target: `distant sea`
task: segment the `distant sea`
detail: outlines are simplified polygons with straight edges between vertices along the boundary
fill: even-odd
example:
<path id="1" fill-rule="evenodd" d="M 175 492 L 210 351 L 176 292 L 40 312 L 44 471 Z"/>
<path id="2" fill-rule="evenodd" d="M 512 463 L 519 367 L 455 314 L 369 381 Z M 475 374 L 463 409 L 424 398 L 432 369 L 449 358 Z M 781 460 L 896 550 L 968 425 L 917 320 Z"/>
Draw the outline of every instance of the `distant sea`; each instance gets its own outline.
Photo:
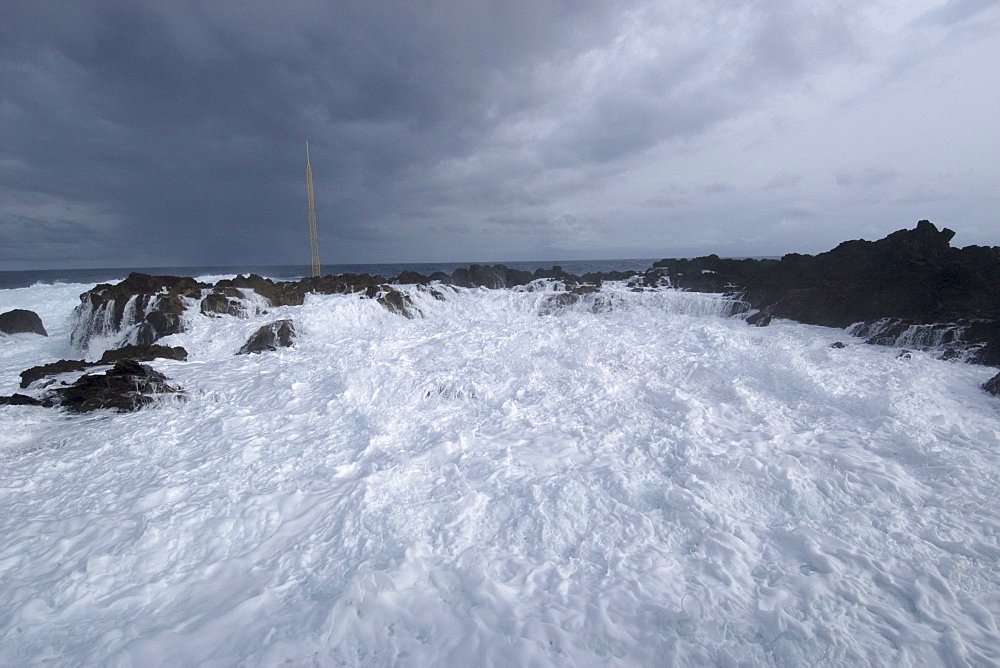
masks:
<path id="1" fill-rule="evenodd" d="M 119 281 L 134 271 L 154 275 L 167 275 L 196 277 L 255 273 L 276 280 L 294 280 L 310 275 L 310 265 L 282 265 L 264 266 L 242 265 L 238 266 L 207 266 L 139 268 L 61 269 L 12 271 L 0 271 L 0 289 L 24 288 L 35 284 L 74 283 L 94 284 Z M 632 270 L 643 271 L 651 267 L 655 259 L 619 259 L 615 260 L 602 260 L 483 262 L 477 264 L 502 264 L 511 268 L 529 271 L 560 266 L 567 272 L 579 275 L 591 272 L 625 271 Z M 341 264 L 322 265 L 322 274 L 365 273 L 391 278 L 405 271 L 413 271 L 426 275 L 439 271 L 451 274 L 456 269 L 477 263 L 460 263 Z"/>

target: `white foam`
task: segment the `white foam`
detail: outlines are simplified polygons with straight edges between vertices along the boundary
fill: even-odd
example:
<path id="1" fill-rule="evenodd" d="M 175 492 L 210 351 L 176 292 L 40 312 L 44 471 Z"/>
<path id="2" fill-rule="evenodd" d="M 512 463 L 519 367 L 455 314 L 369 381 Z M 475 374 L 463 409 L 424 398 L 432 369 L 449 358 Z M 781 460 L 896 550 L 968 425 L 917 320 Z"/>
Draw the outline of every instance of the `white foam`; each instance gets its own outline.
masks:
<path id="1" fill-rule="evenodd" d="M 540 316 L 548 291 L 448 290 L 445 302 L 416 287 L 404 287 L 424 317 L 410 321 L 354 295 L 309 296 L 302 307 L 281 307 L 244 319 L 188 314 L 189 330 L 162 342 L 188 348 L 190 361 L 152 364 L 186 389 L 189 399 L 136 413 L 75 416 L 33 407 L 0 407 L 0 663 L 148 665 L 597 665 L 990 665 L 1000 658 L 997 491 L 1000 487 L 1000 404 L 977 388 L 994 370 L 861 345 L 830 349 L 844 332 L 780 321 L 767 328 L 748 327 L 710 297 L 670 292 L 632 292 L 610 283 L 604 294 L 614 309 L 571 308 Z M 53 336 L 0 338 L 0 392 L 14 392 L 17 373 L 68 348 L 68 316 L 83 289 L 38 285 L 27 292 Z M 294 348 L 261 355 L 233 356 L 256 327 L 288 316 L 300 333 Z M 0 290 L 0 309 L 16 297 Z"/>

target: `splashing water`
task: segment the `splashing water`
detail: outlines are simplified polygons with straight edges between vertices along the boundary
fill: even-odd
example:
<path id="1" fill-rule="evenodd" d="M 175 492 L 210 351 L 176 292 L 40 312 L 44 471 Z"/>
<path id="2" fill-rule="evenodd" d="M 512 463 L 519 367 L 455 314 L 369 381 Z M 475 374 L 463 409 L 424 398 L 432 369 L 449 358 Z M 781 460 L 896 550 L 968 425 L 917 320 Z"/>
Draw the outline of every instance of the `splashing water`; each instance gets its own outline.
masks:
<path id="1" fill-rule="evenodd" d="M 1000 661 L 1000 521 L 995 510 L 1000 482 L 1000 404 L 977 387 L 995 371 L 867 345 L 830 348 L 845 332 L 779 321 L 764 329 L 746 327 L 726 298 L 671 291 L 634 292 L 611 283 L 604 290 L 543 316 L 546 290 L 442 290 L 443 301 L 424 289 L 405 288 L 423 317 L 409 321 L 354 295 L 309 296 L 302 307 L 280 307 L 242 319 L 188 313 L 189 330 L 160 342 L 187 348 L 190 361 L 152 363 L 186 390 L 190 399 L 131 414 L 73 416 L 34 407 L 0 407 L 0 664 L 591 665 L 989 665 Z M 34 300 L 52 337 L 0 337 L 0 393 L 15 392 L 19 371 L 69 352 L 70 314 L 85 286 L 37 286 L 0 292 L 0 311 Z M 281 317 L 294 319 L 299 335 L 295 347 L 266 355 L 232 355 L 259 326 Z"/>

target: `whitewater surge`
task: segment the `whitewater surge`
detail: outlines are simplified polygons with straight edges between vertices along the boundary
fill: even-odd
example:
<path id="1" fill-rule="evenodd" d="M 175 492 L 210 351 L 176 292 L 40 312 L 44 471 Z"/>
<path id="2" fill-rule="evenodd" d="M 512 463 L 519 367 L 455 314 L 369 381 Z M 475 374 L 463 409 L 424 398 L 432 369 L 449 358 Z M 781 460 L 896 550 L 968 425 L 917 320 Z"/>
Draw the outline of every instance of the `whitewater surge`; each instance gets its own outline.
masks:
<path id="1" fill-rule="evenodd" d="M 188 331 L 159 341 L 187 348 L 190 360 L 150 363 L 186 390 L 186 401 L 168 400 L 138 413 L 73 415 L 36 407 L 0 407 L 0 665 L 778 665 L 975 666 L 1000 664 L 1000 516 L 1000 402 L 978 389 L 996 370 L 861 343 L 842 331 L 778 321 L 766 328 L 747 327 L 727 298 L 666 290 L 637 292 L 609 283 L 604 290 L 554 307 L 552 290 L 441 289 L 444 299 L 416 286 L 404 287 L 422 317 L 408 320 L 354 295 L 308 295 L 304 306 L 274 308 L 247 319 L 186 314 Z M 72 312 L 83 284 L 0 290 L 0 309 L 34 308 L 52 335 L 0 337 L 0 394 L 17 392 L 17 373 L 30 366 L 72 355 Z M 255 329 L 280 318 L 292 318 L 300 335 L 294 348 L 259 355 L 233 356 Z"/>

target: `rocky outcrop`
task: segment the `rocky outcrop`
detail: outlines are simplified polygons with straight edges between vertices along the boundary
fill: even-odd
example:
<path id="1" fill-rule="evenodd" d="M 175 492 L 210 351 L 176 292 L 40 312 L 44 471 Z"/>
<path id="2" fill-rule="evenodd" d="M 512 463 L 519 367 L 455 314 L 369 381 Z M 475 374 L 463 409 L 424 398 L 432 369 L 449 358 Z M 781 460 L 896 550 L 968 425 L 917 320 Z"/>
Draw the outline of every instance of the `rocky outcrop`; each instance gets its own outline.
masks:
<path id="1" fill-rule="evenodd" d="M 39 398 L 18 394 L 0 398 L 0 405 L 63 407 L 73 412 L 81 413 L 101 409 L 109 409 L 121 412 L 135 411 L 155 401 L 157 395 L 168 394 L 178 396 L 184 396 L 180 389 L 170 384 L 164 375 L 143 364 L 130 359 L 117 361 L 112 368 L 103 373 L 84 374 L 71 384 L 48 390 Z M 78 365 L 93 366 L 97 364 L 75 361 L 64 361 L 36 369 L 47 369 L 51 374 L 81 370 Z M 26 374 L 22 374 L 22 388 L 31 383 L 24 383 Z"/>
<path id="2" fill-rule="evenodd" d="M 120 360 L 127 359 L 140 362 L 145 361 L 151 361 L 155 359 L 167 359 L 179 361 L 186 361 L 188 357 L 187 351 L 180 346 L 147 345 L 149 346 L 127 345 L 120 348 L 105 351 L 98 364 L 112 364 Z"/>
<path id="3" fill-rule="evenodd" d="M 33 383 L 44 378 L 66 373 L 83 371 L 89 368 L 114 364 L 121 360 L 130 360 L 138 362 L 159 359 L 169 359 L 181 361 L 187 361 L 187 351 L 181 346 L 171 347 L 156 345 L 144 346 L 128 345 L 121 348 L 106 351 L 98 362 L 90 362 L 83 360 L 61 360 L 51 363 L 32 367 L 20 373 L 20 388 L 27 388 Z"/>
<path id="4" fill-rule="evenodd" d="M 292 320 L 283 319 L 273 322 L 258 329 L 238 351 L 238 355 L 257 353 L 276 350 L 280 347 L 288 347 L 293 344 L 296 334 Z"/>
<path id="5" fill-rule="evenodd" d="M 786 318 L 809 324 L 845 328 L 853 325 L 857 333 L 873 342 L 921 347 L 929 341 L 970 361 L 987 364 L 1000 364 L 1000 248 L 977 247 L 951 248 L 949 244 L 955 233 L 924 220 L 911 230 L 899 230 L 878 241 L 848 240 L 829 252 L 813 256 L 790 253 L 779 260 L 727 260 L 714 255 L 691 260 L 663 259 L 643 276 L 642 285 L 657 284 L 702 291 L 741 293 L 748 304 L 770 316 Z"/>
<path id="6" fill-rule="evenodd" d="M 242 297 L 242 293 L 235 289 L 249 289 L 268 300 L 269 304 L 274 307 L 283 306 L 296 306 L 302 304 L 305 292 L 294 282 L 276 282 L 255 274 L 250 274 L 246 276 L 239 275 L 232 279 L 224 279 L 217 282 L 214 287 L 214 293 L 237 299 Z"/>
<path id="7" fill-rule="evenodd" d="M 487 266 L 474 264 L 466 268 L 457 268 L 447 280 L 442 281 L 456 286 L 469 288 L 482 287 L 493 289 L 508 288 L 530 283 L 535 277 L 531 272 L 514 269 L 501 265 Z"/>
<path id="8" fill-rule="evenodd" d="M 60 361 L 32 367 L 20 373 L 21 382 L 19 386 L 23 389 L 28 387 L 33 383 L 43 378 L 64 373 L 83 371 L 96 364 L 82 360 L 60 360 Z"/>
<path id="9" fill-rule="evenodd" d="M 567 291 L 559 292 L 545 297 L 539 306 L 539 315 L 554 315 L 573 307 L 582 308 L 591 313 L 599 313 L 608 311 L 612 309 L 612 301 L 602 294 L 599 287 L 592 285 L 578 285 Z"/>
<path id="10" fill-rule="evenodd" d="M 39 316 L 33 311 L 21 309 L 15 309 L 10 311 L 0 314 L 0 332 L 7 334 L 32 333 L 47 337 L 47 333 Z"/>
<path id="11" fill-rule="evenodd" d="M 390 282 L 398 284 L 426 285 L 430 282 L 430 278 L 428 277 L 413 271 L 403 271 Z"/>
<path id="12" fill-rule="evenodd" d="M 147 366 L 131 360 L 122 360 L 117 362 L 113 368 L 102 374 L 85 374 L 70 386 L 54 390 L 51 398 L 52 404 L 62 406 L 73 412 L 87 412 L 99 409 L 110 409 L 121 412 L 135 411 L 153 402 L 156 395 L 168 394 L 181 395 L 179 388 L 172 386 L 164 375 Z"/>
<path id="13" fill-rule="evenodd" d="M 386 308 L 389 312 L 400 315 L 411 319 L 415 317 L 416 311 L 411 299 L 405 294 L 387 285 L 382 287 L 380 294 L 376 298 L 379 304 Z"/>
<path id="14" fill-rule="evenodd" d="M 9 396 L 0 396 L 0 405 L 25 406 L 45 406 L 44 402 L 35 398 L 21 394 L 16 393 Z"/>
<path id="15" fill-rule="evenodd" d="M 134 272 L 118 284 L 100 284 L 81 295 L 81 303 L 76 312 L 77 324 L 71 336 L 72 344 L 81 349 L 86 349 L 95 336 L 110 337 L 118 344 L 149 345 L 160 338 L 183 331 L 184 327 L 181 316 L 186 308 L 185 299 L 200 299 L 202 290 L 210 286 L 185 277 L 153 276 Z"/>
<path id="16" fill-rule="evenodd" d="M 997 396 L 1000 396 L 1000 373 L 999 373 L 982 385 L 982 389 L 988 392 Z"/>
<path id="17" fill-rule="evenodd" d="M 257 311 L 250 306 L 244 294 L 240 289 L 233 287 L 215 287 L 210 293 L 203 298 L 200 304 L 200 312 L 205 315 L 214 316 L 229 315 L 240 318 L 248 318 Z"/>

